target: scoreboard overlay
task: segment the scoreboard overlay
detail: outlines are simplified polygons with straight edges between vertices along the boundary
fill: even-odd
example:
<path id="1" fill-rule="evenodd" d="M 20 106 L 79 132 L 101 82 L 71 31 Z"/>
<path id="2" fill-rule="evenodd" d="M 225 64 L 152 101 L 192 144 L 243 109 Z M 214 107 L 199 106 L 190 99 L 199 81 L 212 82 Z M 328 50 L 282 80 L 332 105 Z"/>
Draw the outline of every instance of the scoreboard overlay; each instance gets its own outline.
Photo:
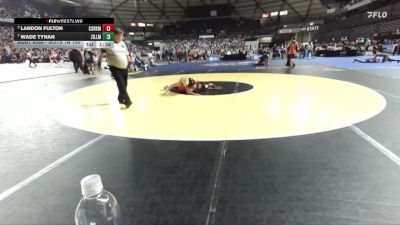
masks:
<path id="1" fill-rule="evenodd" d="M 74 48 L 113 48 L 114 44 L 114 18 L 14 18 L 14 43 L 17 48 L 63 48 L 67 49 Z"/>

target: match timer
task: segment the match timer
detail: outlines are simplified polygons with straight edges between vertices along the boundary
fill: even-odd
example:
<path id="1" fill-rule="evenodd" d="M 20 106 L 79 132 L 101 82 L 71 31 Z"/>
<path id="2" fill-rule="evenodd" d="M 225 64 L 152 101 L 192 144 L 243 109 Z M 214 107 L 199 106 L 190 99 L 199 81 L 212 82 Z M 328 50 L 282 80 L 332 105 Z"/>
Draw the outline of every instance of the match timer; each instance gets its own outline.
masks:
<path id="1" fill-rule="evenodd" d="M 115 27 L 113 18 L 14 18 L 14 43 L 17 48 L 63 48 L 67 49 L 76 48 L 113 48 L 114 44 L 114 35 Z"/>

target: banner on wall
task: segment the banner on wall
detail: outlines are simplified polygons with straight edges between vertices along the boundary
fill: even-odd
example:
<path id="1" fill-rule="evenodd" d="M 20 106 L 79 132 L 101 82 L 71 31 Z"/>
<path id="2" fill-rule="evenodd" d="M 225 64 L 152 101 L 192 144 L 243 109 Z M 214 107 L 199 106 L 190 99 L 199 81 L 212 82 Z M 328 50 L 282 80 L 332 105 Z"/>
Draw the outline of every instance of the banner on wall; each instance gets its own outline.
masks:
<path id="1" fill-rule="evenodd" d="M 211 55 L 208 59 L 209 62 L 216 62 L 220 61 L 220 56 L 218 55 Z"/>
<path id="2" fill-rule="evenodd" d="M 272 41 L 272 37 L 268 36 L 269 37 L 265 37 L 259 38 L 259 43 L 271 43 Z"/>
<path id="3" fill-rule="evenodd" d="M 317 25 L 313 26 L 304 26 L 300 27 L 300 32 L 306 32 L 317 31 L 319 30 L 319 26 Z"/>
<path id="4" fill-rule="evenodd" d="M 298 28 L 283 28 L 278 30 L 279 35 L 280 34 L 284 34 L 297 33 L 300 31 L 300 28 L 296 27 Z"/>
<path id="5" fill-rule="evenodd" d="M 307 32 L 318 31 L 319 29 L 319 25 L 314 25 L 316 26 L 306 26 L 291 28 L 283 28 L 278 30 L 278 33 L 281 34 L 288 34 L 292 33 Z"/>
<path id="6" fill-rule="evenodd" d="M 214 37 L 214 35 L 199 35 L 199 39 L 213 39 Z"/>
<path id="7" fill-rule="evenodd" d="M 0 22 L 9 23 L 14 23 L 14 19 L 4 18 L 0 18 Z"/>

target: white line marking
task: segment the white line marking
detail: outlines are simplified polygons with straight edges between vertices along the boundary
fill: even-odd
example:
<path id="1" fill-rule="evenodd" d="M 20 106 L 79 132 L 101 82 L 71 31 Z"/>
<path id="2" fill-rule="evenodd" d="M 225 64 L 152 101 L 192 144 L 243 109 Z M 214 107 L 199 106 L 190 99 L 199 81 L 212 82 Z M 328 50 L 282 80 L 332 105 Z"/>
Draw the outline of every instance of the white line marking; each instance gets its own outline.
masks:
<path id="1" fill-rule="evenodd" d="M 400 166 L 400 158 L 391 151 L 378 142 L 360 129 L 354 125 L 350 126 L 350 128 L 356 133 L 372 145 L 382 153 L 390 159 L 395 163 Z"/>
<path id="2" fill-rule="evenodd" d="M 383 66 L 381 67 L 367 68 L 352 68 L 350 69 L 361 70 L 367 70 L 382 69 L 399 69 L 399 67 L 387 67 Z"/>
<path id="3" fill-rule="evenodd" d="M 61 73 L 59 74 L 48 75 L 42 76 L 33 77 L 23 78 L 11 80 L 8 80 L 0 81 L 0 85 L 2 83 L 8 83 L 22 81 L 30 80 L 34 79 L 43 78 L 47 78 L 55 76 L 67 75 L 71 73 Z"/>
<path id="4" fill-rule="evenodd" d="M 216 195 L 218 194 L 217 191 L 216 191 L 220 184 L 220 172 L 224 159 L 226 155 L 227 147 L 227 143 L 225 140 L 222 144 L 220 156 L 218 164 L 218 167 L 216 172 L 216 176 L 214 182 L 212 194 L 210 204 L 209 210 L 206 222 L 206 225 L 209 225 L 211 217 L 211 214 L 214 214 L 215 217 L 216 209 Z"/>
<path id="5" fill-rule="evenodd" d="M 376 91 L 389 96 L 397 99 L 400 99 L 400 96 L 397 96 L 383 91 L 378 89 L 375 89 Z"/>
<path id="6" fill-rule="evenodd" d="M 87 143 L 79 147 L 66 155 L 62 157 L 57 160 L 39 171 L 22 181 L 5 191 L 0 194 L 0 202 L 10 196 L 14 193 L 26 186 L 37 179 L 49 172 L 53 169 L 62 164 L 75 155 L 79 153 L 91 145 L 95 144 L 97 142 L 103 138 L 107 136 L 105 135 L 100 135 Z"/>

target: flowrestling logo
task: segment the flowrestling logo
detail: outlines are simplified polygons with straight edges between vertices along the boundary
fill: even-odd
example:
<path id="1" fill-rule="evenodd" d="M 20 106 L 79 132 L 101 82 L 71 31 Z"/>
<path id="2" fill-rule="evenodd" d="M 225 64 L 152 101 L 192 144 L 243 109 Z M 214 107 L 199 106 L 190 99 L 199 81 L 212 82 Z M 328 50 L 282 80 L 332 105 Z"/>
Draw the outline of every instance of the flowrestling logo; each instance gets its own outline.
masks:
<path id="1" fill-rule="evenodd" d="M 367 11 L 368 17 L 369 18 L 373 18 L 371 19 L 378 18 L 387 18 L 388 15 L 386 11 L 381 12 L 377 11 Z"/>

